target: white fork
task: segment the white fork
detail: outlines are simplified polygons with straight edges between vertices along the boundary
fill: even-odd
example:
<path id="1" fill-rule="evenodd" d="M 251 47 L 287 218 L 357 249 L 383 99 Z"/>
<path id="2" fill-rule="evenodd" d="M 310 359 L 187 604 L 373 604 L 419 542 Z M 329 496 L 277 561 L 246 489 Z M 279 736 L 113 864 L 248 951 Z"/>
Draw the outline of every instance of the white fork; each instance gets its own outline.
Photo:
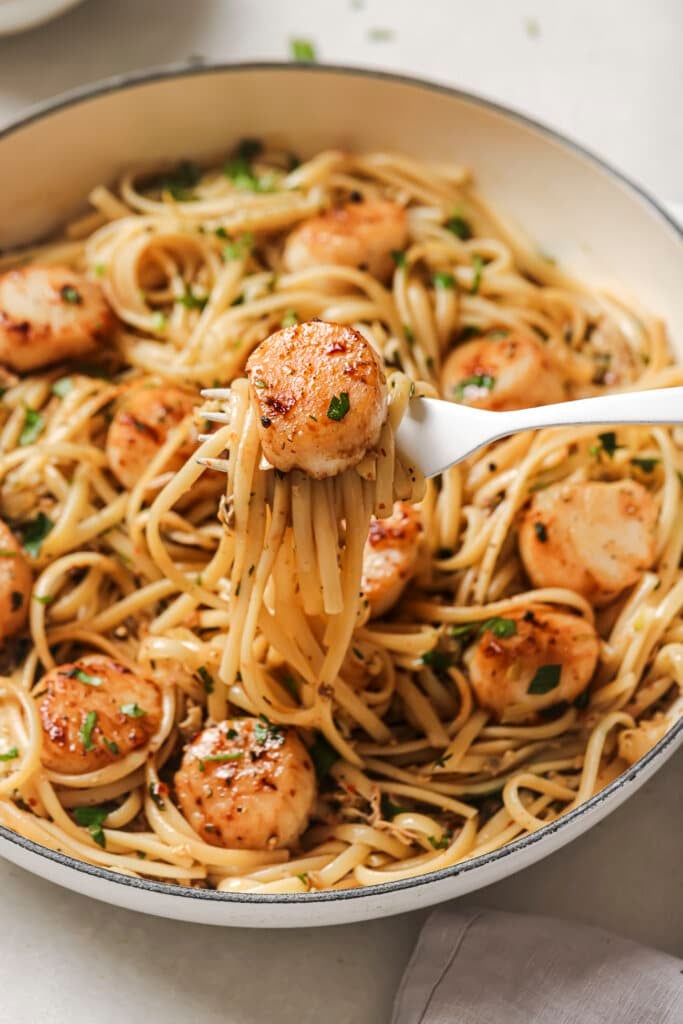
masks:
<path id="1" fill-rule="evenodd" d="M 506 412 L 492 412 L 446 401 L 428 398 L 416 398 L 411 401 L 397 431 L 397 444 L 403 459 L 415 465 L 428 477 L 435 476 L 495 440 L 526 430 L 559 426 L 649 424 L 683 424 L 683 386 L 637 392 L 625 392 Z M 224 400 L 231 394 L 227 389 L 208 389 L 201 392 L 204 398 Z M 207 413 L 204 418 L 219 422 L 227 422 L 225 413 Z M 207 460 L 206 464 L 218 469 L 220 460 Z"/>

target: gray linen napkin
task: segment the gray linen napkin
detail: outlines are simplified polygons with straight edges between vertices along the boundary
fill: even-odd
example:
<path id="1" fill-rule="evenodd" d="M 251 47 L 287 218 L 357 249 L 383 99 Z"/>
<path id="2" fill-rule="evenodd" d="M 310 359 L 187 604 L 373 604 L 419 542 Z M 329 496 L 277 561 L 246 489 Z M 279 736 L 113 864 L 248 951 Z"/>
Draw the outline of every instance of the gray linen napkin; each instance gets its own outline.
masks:
<path id="1" fill-rule="evenodd" d="M 392 1024 L 683 1024 L 683 961 L 592 927 L 550 918 L 474 909 L 445 908 L 433 912 L 424 926 L 396 997 Z"/>

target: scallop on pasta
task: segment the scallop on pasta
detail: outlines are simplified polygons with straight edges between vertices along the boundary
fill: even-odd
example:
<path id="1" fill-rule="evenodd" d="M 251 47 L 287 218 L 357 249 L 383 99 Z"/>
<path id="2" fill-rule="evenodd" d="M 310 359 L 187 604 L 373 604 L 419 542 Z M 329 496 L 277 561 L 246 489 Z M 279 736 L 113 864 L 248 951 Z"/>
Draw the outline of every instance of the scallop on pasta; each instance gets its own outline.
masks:
<path id="1" fill-rule="evenodd" d="M 551 429 L 498 441 L 435 479 L 425 480 L 396 445 L 397 426 L 412 399 L 429 395 L 496 411 L 602 393 L 683 383 L 656 313 L 572 277 L 507 225 L 477 192 L 468 169 L 389 153 L 321 152 L 304 161 L 267 142 L 243 140 L 220 162 L 131 170 L 116 186 L 93 189 L 90 212 L 45 244 L 0 258 L 0 823 L 43 846 L 120 873 L 222 891 L 296 893 L 360 887 L 448 868 L 532 833 L 588 799 L 657 743 L 683 712 L 682 428 L 651 427 Z"/>

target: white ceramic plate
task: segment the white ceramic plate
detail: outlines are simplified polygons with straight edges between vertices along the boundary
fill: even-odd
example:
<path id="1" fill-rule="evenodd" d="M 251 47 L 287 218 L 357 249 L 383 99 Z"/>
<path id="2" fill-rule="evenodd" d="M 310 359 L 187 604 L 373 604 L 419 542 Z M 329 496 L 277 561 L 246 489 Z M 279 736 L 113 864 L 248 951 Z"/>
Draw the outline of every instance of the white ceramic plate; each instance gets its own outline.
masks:
<path id="1" fill-rule="evenodd" d="M 0 0 L 0 35 L 14 34 L 43 24 L 55 18 L 83 1 L 81 0 Z"/>
<path id="2" fill-rule="evenodd" d="M 683 359 L 683 238 L 677 226 L 651 198 L 595 157 L 536 123 L 479 98 L 419 81 L 343 68 L 284 65 L 246 65 L 221 67 L 173 68 L 109 81 L 69 95 L 35 111 L 0 134 L 0 247 L 38 239 L 79 210 L 88 191 L 132 163 L 215 154 L 243 136 L 279 136 L 304 156 L 326 146 L 398 150 L 424 157 L 464 162 L 474 167 L 479 186 L 500 208 L 522 223 L 542 249 L 573 269 L 607 285 L 616 282 L 665 317 Z M 362 889 L 297 895 L 232 894 L 179 888 L 119 875 L 47 850 L 0 827 L 0 854 L 31 871 L 74 890 L 117 905 L 167 917 L 214 924 L 271 927 L 337 924 L 393 914 L 437 903 L 490 884 L 545 857 L 597 823 L 642 785 L 683 741 L 683 721 L 643 759 L 587 803 L 544 828 L 492 853 L 426 876 Z"/>

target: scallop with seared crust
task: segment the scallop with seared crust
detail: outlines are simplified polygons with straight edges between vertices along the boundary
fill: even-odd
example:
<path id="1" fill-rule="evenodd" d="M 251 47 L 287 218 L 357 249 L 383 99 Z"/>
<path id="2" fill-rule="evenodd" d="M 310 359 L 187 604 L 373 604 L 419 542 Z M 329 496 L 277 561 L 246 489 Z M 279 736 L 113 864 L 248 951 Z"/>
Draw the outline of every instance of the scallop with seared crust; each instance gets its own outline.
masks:
<path id="1" fill-rule="evenodd" d="M 33 579 L 29 565 L 16 538 L 4 522 L 0 519 L 0 642 L 19 631 L 26 622 L 30 602 Z"/>
<path id="2" fill-rule="evenodd" d="M 372 518 L 364 551 L 361 590 L 370 605 L 372 618 L 382 615 L 396 603 L 415 570 L 422 531 L 420 514 L 414 506 L 398 500 L 394 505 L 392 516 L 382 519 Z"/>
<path id="3" fill-rule="evenodd" d="M 566 398 L 560 374 L 541 341 L 513 334 L 502 338 L 479 338 L 460 345 L 451 351 L 444 363 L 441 375 L 441 391 L 445 398 L 475 407 L 495 411 L 510 410 L 559 402 Z"/>
<path id="4" fill-rule="evenodd" d="M 161 716 L 161 699 L 158 687 L 152 682 L 110 657 L 93 653 L 54 668 L 40 680 L 37 693 L 42 693 L 38 707 L 43 729 L 42 763 L 50 770 L 67 774 L 82 774 L 106 767 L 146 744 L 159 727 Z"/>
<path id="5" fill-rule="evenodd" d="M 66 359 L 88 356 L 102 343 L 106 343 L 114 331 L 115 319 L 99 285 L 76 272 L 59 265 L 30 265 L 0 275 L 0 362 L 18 372 L 28 372 Z"/>
<path id="6" fill-rule="evenodd" d="M 299 469 L 316 479 L 333 476 L 358 463 L 377 443 L 387 415 L 387 386 L 380 360 L 364 337 L 352 327 L 312 320 L 280 330 L 261 343 L 248 360 L 247 369 L 252 399 L 258 413 L 262 448 L 265 456 L 274 467 L 284 472 Z"/>
<path id="7" fill-rule="evenodd" d="M 644 570 L 651 566 L 655 556 L 655 530 L 658 512 L 656 500 L 642 485 L 629 479 L 613 482 L 582 482 L 558 484 L 535 494 L 519 525 L 519 546 L 524 568 L 536 587 L 566 587 L 581 594 L 594 605 L 604 605 L 638 580 Z"/>
<path id="8" fill-rule="evenodd" d="M 465 661 L 477 702 L 502 719 L 508 709 L 529 706 L 529 714 L 565 701 L 573 701 L 585 690 L 595 670 L 599 653 L 599 637 L 591 624 L 579 616 L 547 606 L 535 605 L 522 612 L 515 612 L 490 622 L 474 645 L 466 651 Z"/>
<path id="9" fill-rule="evenodd" d="M 376 278 L 385 279 L 390 276 L 393 266 L 392 251 L 403 250 L 407 241 L 407 217 L 404 208 L 395 202 L 370 200 L 348 203 L 305 221 L 289 234 L 284 251 L 284 263 L 287 270 L 296 271 L 324 265 L 338 265 L 365 269 Z"/>
<path id="10" fill-rule="evenodd" d="M 166 440 L 170 431 L 191 414 L 196 404 L 195 396 L 176 387 L 142 386 L 127 394 L 111 422 L 106 439 L 106 452 L 111 470 L 124 487 L 132 489 Z M 183 445 L 174 452 L 164 468 L 172 472 L 178 471 L 193 454 L 197 445 L 197 432 L 193 427 Z"/>
<path id="11" fill-rule="evenodd" d="M 226 848 L 262 850 L 295 846 L 299 837 L 306 828 L 316 795 L 315 772 L 306 749 L 294 730 L 272 724 L 263 719 L 237 718 L 203 729 L 186 748 L 180 768 L 175 776 L 175 790 L 178 803 L 185 817 L 198 834 L 209 844 Z"/>

